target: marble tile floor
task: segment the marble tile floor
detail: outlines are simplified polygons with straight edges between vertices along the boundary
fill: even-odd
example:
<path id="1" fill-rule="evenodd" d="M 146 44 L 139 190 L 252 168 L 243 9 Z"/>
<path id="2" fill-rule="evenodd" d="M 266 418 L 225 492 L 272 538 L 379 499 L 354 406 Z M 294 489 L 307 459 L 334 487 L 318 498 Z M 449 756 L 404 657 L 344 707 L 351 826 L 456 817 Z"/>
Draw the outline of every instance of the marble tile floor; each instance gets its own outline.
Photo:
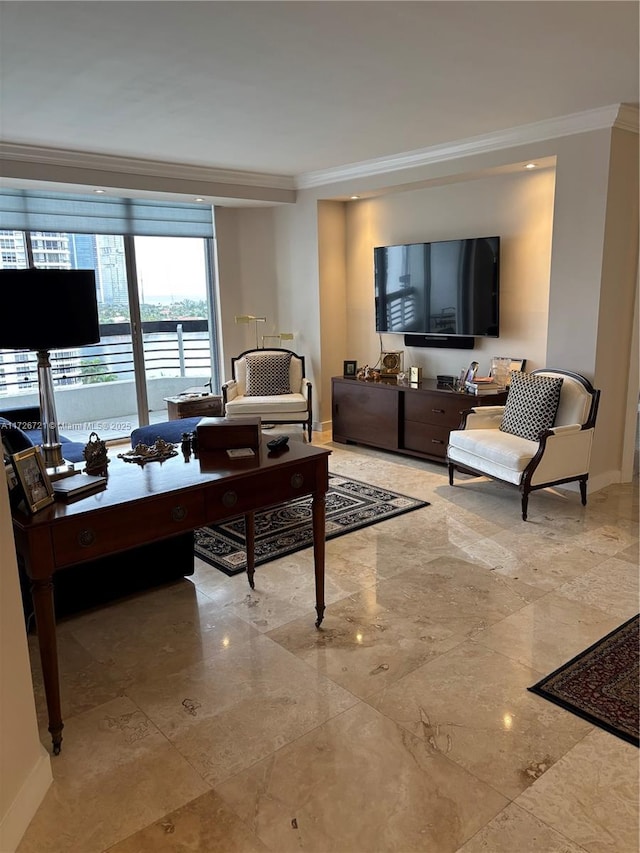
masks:
<path id="1" fill-rule="evenodd" d="M 527 691 L 528 687 L 638 611 L 638 483 L 613 486 L 591 495 L 585 509 L 575 491 L 549 490 L 531 495 L 528 523 L 521 522 L 517 490 L 481 479 L 460 478 L 451 489 L 443 466 L 331 443 L 330 434 L 314 434 L 314 443 L 331 447 L 330 470 L 427 500 L 431 506 L 327 542 L 327 611 L 321 631 L 314 629 L 313 553 L 307 550 L 258 568 L 254 593 L 242 575 L 230 579 L 198 560 L 194 576 L 63 620 L 58 630 L 65 727 L 62 753 L 52 760 L 54 782 L 18 847 L 18 853 L 285 853 L 411 853 L 636 853 L 638 849 L 638 749 Z M 29 637 L 42 742 L 49 747 L 36 643 Z"/>

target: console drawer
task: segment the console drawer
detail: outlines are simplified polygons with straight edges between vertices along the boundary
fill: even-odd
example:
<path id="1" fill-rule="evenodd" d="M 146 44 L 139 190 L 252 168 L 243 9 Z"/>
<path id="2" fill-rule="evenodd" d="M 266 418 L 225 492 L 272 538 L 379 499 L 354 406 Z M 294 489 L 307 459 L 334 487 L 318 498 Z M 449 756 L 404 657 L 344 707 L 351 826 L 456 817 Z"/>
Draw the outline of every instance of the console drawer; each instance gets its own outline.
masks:
<path id="1" fill-rule="evenodd" d="M 438 426 L 428 425 L 412 421 L 406 421 L 404 431 L 404 446 L 406 449 L 444 458 L 446 457 L 450 428 L 446 426 Z"/>
<path id="2" fill-rule="evenodd" d="M 89 517 L 76 516 L 60 522 L 53 527 L 53 546 L 57 565 L 69 565 L 101 556 L 188 531 L 205 524 L 204 498 L 202 493 L 183 492 L 137 503 L 131 507 L 130 523 L 124 524 L 121 510 L 106 510 L 91 513 Z"/>
<path id="3" fill-rule="evenodd" d="M 418 393 L 406 393 L 404 400 L 404 408 L 405 422 L 409 421 L 446 427 L 450 430 L 459 427 L 462 411 L 474 405 L 474 398 L 467 400 L 457 395 Z"/>

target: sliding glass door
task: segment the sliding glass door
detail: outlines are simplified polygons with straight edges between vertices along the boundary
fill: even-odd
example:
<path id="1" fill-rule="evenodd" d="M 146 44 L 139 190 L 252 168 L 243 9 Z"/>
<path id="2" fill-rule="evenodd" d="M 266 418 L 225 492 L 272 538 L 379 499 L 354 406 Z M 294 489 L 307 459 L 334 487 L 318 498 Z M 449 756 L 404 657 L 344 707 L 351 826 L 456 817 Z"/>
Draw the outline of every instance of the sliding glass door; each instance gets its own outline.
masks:
<path id="1" fill-rule="evenodd" d="M 135 426 L 167 418 L 166 398 L 180 393 L 193 386 L 219 388 L 213 316 L 212 239 L 196 237 L 142 237 L 45 231 L 19 232 L 0 231 L 0 268 L 17 269 L 32 265 L 44 269 L 94 269 L 101 335 L 100 344 L 51 353 L 54 388 L 61 433 L 77 440 L 86 440 L 93 430 L 103 439 L 127 437 Z M 35 353 L 0 351 L 0 408 L 5 409 L 38 404 L 38 392 Z"/>

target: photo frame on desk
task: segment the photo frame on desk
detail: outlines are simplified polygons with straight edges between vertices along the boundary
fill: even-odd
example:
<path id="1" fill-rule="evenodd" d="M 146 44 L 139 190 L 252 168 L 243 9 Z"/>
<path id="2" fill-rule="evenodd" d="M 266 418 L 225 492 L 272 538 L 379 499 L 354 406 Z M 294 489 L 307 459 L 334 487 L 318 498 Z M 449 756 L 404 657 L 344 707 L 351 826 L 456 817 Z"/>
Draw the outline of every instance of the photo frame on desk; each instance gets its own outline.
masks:
<path id="1" fill-rule="evenodd" d="M 512 371 L 524 371 L 525 366 L 526 362 L 526 359 L 511 359 L 509 370 Z"/>
<path id="2" fill-rule="evenodd" d="M 45 467 L 43 456 L 38 447 L 31 447 L 13 454 L 11 458 L 18 482 L 23 495 L 26 507 L 30 513 L 35 513 L 54 502 L 54 493 L 52 484 Z"/>
<path id="3" fill-rule="evenodd" d="M 343 363 L 343 378 L 355 378 L 357 373 L 357 361 L 353 360 L 345 360 Z"/>

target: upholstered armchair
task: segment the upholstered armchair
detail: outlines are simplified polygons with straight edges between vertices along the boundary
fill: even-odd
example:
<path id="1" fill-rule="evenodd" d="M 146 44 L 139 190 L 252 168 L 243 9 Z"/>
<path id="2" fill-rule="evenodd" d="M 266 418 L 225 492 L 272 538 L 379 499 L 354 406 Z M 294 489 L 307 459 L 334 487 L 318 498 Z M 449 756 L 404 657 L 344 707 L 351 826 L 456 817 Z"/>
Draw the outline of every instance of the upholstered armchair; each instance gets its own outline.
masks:
<path id="1" fill-rule="evenodd" d="M 246 351 L 231 360 L 232 378 L 222 385 L 224 413 L 226 418 L 239 418 L 249 416 L 259 416 L 265 424 L 300 424 L 306 432 L 309 442 L 312 437 L 312 384 L 305 377 L 305 358 L 287 349 L 255 349 Z"/>
<path id="2" fill-rule="evenodd" d="M 450 433 L 447 455 L 450 486 L 454 481 L 454 471 L 481 475 L 517 485 L 522 495 L 522 520 L 527 520 L 528 497 L 531 491 L 578 480 L 583 506 L 587 501 L 587 484 L 591 451 L 600 393 L 583 377 L 575 373 L 558 369 L 540 369 L 528 374 L 513 372 L 509 392 L 505 406 L 480 407 L 463 412 L 461 428 Z"/>

